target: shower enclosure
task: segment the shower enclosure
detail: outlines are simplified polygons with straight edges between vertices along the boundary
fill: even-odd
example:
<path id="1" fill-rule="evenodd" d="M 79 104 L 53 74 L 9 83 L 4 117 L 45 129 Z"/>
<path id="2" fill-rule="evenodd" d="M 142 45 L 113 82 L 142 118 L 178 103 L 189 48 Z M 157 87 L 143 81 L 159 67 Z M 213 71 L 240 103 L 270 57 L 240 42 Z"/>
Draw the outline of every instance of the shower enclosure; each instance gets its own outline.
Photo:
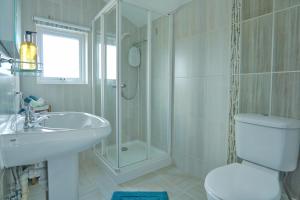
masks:
<path id="1" fill-rule="evenodd" d="M 111 123 L 113 133 L 94 148 L 95 153 L 115 176 L 118 182 L 123 182 L 170 164 L 171 138 L 171 131 L 172 61 L 172 41 L 173 19 L 171 15 L 163 15 L 132 4 L 126 1 L 115 0 L 107 4 L 93 20 L 93 101 L 94 114 L 104 117 Z"/>

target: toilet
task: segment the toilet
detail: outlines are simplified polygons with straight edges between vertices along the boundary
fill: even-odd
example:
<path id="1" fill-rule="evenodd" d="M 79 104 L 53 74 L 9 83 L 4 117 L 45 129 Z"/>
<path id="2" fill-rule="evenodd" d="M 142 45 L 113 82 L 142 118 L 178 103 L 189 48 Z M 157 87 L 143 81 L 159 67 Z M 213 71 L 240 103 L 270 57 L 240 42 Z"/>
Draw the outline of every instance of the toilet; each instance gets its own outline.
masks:
<path id="1" fill-rule="evenodd" d="M 206 176 L 204 184 L 208 200 L 281 200 L 281 192 L 279 172 L 290 172 L 295 170 L 297 166 L 299 150 L 300 136 L 300 120 L 290 119 L 272 116 L 267 116 L 256 114 L 239 114 L 235 116 L 236 144 L 237 156 L 243 161 L 240 163 L 235 163 L 217 168 L 213 170 Z"/>

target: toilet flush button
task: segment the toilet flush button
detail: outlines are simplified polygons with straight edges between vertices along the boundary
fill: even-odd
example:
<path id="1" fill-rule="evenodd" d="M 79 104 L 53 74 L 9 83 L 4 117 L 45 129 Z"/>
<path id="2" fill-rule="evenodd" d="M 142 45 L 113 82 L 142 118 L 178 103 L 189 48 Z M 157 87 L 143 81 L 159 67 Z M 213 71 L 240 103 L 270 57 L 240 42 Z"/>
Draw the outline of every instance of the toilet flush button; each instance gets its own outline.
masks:
<path id="1" fill-rule="evenodd" d="M 18 140 L 16 138 L 12 138 L 10 139 L 9 140 L 9 145 L 10 147 L 15 146 L 19 145 L 18 144 Z"/>

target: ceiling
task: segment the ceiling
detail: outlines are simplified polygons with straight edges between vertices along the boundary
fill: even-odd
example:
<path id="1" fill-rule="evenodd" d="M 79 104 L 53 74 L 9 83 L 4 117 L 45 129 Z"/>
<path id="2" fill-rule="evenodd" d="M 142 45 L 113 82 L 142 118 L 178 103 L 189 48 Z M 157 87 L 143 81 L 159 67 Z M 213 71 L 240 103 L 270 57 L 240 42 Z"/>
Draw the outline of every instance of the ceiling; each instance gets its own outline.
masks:
<path id="1" fill-rule="evenodd" d="M 152 14 L 152 19 L 156 19 L 163 15 L 167 15 L 167 14 L 171 13 L 181 6 L 191 1 L 192 0 L 124 0 L 124 2 L 127 2 L 131 4 L 123 4 L 122 9 L 122 15 L 125 17 L 134 24 L 139 27 L 141 27 L 147 24 L 147 10 L 153 11 Z M 105 2 L 109 2 L 111 0 L 104 0 Z"/>
<path id="2" fill-rule="evenodd" d="M 139 7 L 137 7 L 131 4 L 123 4 L 122 7 L 122 16 L 125 17 L 135 25 L 138 27 L 142 27 L 147 24 L 148 18 L 148 13 L 146 9 L 143 9 Z M 152 20 L 159 18 L 161 15 L 162 14 L 153 13 L 151 14 Z"/>
<path id="3" fill-rule="evenodd" d="M 158 18 L 162 15 L 165 15 L 171 13 L 181 6 L 187 3 L 192 0 L 123 0 L 126 2 L 131 3 L 129 4 L 123 4 L 122 9 L 123 16 L 124 16 L 138 27 L 141 27 L 147 24 L 147 14 L 146 10 L 150 10 L 153 11 L 152 14 L 152 18 L 153 20 Z M 131 4 L 136 5 L 136 6 L 129 5 Z M 144 8 L 146 9 L 140 9 L 142 8 L 140 7 Z"/>
<path id="4" fill-rule="evenodd" d="M 192 0 L 124 0 L 124 1 L 147 9 L 153 11 L 155 11 L 161 14 L 168 14 L 174 11 L 181 6 L 191 1 Z M 109 2 L 111 0 L 104 0 L 105 2 Z"/>
<path id="5" fill-rule="evenodd" d="M 155 11 L 161 14 L 168 14 L 174 11 L 181 6 L 192 0 L 125 0 L 126 2 L 131 3 L 136 5 L 150 10 Z"/>

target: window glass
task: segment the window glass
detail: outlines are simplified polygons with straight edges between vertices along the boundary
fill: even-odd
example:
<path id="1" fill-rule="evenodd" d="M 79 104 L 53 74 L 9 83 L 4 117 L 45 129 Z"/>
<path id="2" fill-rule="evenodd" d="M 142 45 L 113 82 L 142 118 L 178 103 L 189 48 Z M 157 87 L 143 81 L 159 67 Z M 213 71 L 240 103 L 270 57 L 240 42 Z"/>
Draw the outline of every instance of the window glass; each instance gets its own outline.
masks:
<path id="1" fill-rule="evenodd" d="M 87 33 L 78 31 L 76 31 L 48 26 L 37 25 L 37 43 L 39 51 L 40 58 L 40 62 L 43 63 L 43 75 L 38 78 L 38 83 L 43 84 L 87 84 L 87 66 L 86 62 L 87 56 Z"/>
<path id="2" fill-rule="evenodd" d="M 78 39 L 69 38 L 65 37 L 53 36 L 54 35 L 43 34 L 43 57 L 44 77 L 52 77 L 73 78 L 80 78 L 80 43 Z"/>
<path id="3" fill-rule="evenodd" d="M 107 56 L 106 54 L 107 67 L 106 78 L 110 80 L 116 80 L 117 76 L 116 74 L 117 66 L 117 50 L 115 45 L 107 45 Z M 99 63 L 101 63 L 101 44 L 99 44 L 99 59 Z M 101 69 L 99 69 L 99 78 L 101 78 Z M 100 64 L 99 66 L 101 66 Z"/>

